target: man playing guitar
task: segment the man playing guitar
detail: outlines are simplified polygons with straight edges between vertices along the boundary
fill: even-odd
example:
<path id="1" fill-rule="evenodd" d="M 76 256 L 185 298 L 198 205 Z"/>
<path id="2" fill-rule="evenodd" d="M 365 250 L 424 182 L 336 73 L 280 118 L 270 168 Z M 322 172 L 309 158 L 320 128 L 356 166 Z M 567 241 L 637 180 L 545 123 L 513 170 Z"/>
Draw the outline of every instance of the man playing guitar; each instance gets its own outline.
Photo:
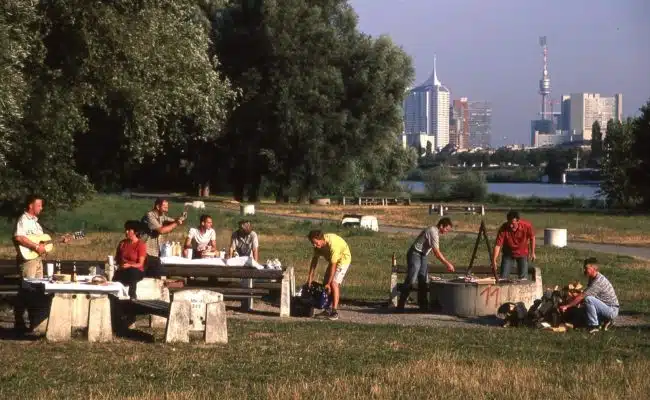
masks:
<path id="1" fill-rule="evenodd" d="M 46 246 L 42 243 L 36 243 L 29 239 L 29 236 L 34 236 L 43 235 L 43 228 L 38 221 L 38 216 L 43 209 L 43 200 L 40 196 L 34 195 L 30 195 L 27 199 L 24 213 L 18 219 L 15 228 L 13 238 L 17 253 L 17 263 L 21 276 L 28 279 L 39 278 L 43 278 L 43 268 L 42 257 L 46 252 Z M 15 316 L 15 326 L 16 330 L 26 330 L 24 318 L 25 305 L 23 301 L 19 300 L 14 308 Z M 34 251 L 38 253 L 38 257 L 28 260 L 24 258 L 20 250 L 20 246 Z M 69 240 L 65 237 L 62 241 L 66 242 Z M 33 323 L 31 314 L 29 323 Z"/>

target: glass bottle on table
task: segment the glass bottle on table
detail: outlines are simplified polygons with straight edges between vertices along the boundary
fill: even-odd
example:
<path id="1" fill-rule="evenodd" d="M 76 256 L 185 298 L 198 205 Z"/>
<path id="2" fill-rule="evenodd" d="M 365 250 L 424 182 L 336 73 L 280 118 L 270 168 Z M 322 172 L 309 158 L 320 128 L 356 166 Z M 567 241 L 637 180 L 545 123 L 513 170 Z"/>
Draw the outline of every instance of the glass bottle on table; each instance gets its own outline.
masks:
<path id="1" fill-rule="evenodd" d="M 71 282 L 77 282 L 77 275 L 76 262 L 73 262 L 72 272 L 71 277 Z"/>

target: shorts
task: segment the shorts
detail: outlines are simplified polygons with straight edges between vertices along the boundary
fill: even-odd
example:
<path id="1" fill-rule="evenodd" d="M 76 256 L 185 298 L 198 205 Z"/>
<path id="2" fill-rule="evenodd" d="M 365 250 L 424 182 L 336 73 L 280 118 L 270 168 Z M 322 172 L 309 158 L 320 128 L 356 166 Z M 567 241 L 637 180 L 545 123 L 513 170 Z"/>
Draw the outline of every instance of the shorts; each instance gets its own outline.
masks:
<path id="1" fill-rule="evenodd" d="M 351 264 L 348 264 L 344 265 L 337 265 L 336 269 L 334 274 L 333 281 L 340 285 L 342 282 L 347 272 L 350 265 Z"/>

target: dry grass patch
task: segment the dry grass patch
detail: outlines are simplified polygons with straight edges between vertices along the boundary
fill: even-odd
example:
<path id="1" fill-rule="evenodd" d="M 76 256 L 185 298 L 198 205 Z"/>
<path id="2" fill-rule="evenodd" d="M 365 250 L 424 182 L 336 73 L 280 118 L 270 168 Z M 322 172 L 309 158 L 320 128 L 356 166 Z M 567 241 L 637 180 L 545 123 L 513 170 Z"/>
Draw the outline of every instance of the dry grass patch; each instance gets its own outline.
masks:
<path id="1" fill-rule="evenodd" d="M 370 371 L 360 376 L 340 376 L 333 379 L 320 379 L 312 381 L 270 383 L 267 392 L 269 399 L 326 399 L 331 394 L 348 399 L 387 399 L 400 398 L 406 394 L 411 398 L 444 399 L 532 399 L 543 398 L 604 399 L 645 398 L 650 391 L 650 384 L 645 377 L 645 370 L 650 364 L 647 360 L 638 360 L 627 366 L 617 362 L 581 365 L 579 369 L 557 364 L 553 365 L 482 359 L 479 354 L 476 360 L 464 360 L 449 352 L 441 352 L 423 359 Z M 611 386 L 613 381 L 622 381 L 624 385 Z"/>
<path id="2" fill-rule="evenodd" d="M 523 217 L 532 221 L 538 235 L 543 235 L 544 228 L 564 228 L 568 230 L 569 239 L 600 243 L 639 245 L 650 245 L 650 216 L 628 216 L 580 213 L 539 213 L 525 212 Z M 326 206 L 299 204 L 262 204 L 256 206 L 258 211 L 279 215 L 289 215 L 309 218 L 328 219 L 339 222 L 343 214 L 359 214 L 374 215 L 378 217 L 380 225 L 392 225 L 413 228 L 419 228 L 436 223 L 440 216 L 428 214 L 428 205 L 400 206 L 342 206 L 338 205 Z M 455 224 L 455 230 L 462 232 L 475 232 L 480 224 L 481 215 L 450 214 Z M 489 231 L 496 232 L 505 219 L 505 212 L 490 212 L 488 207 L 488 212 L 484 219 Z M 218 204 L 218 208 L 236 209 L 233 205 Z"/>

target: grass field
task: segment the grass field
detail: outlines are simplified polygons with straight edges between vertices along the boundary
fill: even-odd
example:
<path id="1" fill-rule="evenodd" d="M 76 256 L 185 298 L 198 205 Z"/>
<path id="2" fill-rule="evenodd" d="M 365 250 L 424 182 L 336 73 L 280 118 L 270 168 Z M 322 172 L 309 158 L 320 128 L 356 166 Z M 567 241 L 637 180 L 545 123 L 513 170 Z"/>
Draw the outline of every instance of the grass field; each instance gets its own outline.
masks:
<path id="1" fill-rule="evenodd" d="M 43 341 L 28 342 L 0 341 L 0 398 L 174 399 L 203 398 L 208 399 L 261 398 L 284 399 L 364 398 L 501 399 L 563 398 L 582 399 L 641 399 L 650 397 L 650 381 L 644 376 L 650 365 L 650 345 L 645 328 L 621 328 L 590 337 L 582 331 L 559 334 L 524 329 L 411 327 L 306 321 L 298 319 L 258 322 L 229 319 L 229 344 L 225 346 L 180 345 L 172 346 L 122 339 L 110 344 L 91 345 L 79 339 L 65 344 L 49 344 Z M 65 246 L 57 246 L 52 258 L 104 259 L 120 240 L 123 220 L 140 217 L 151 205 L 151 201 L 129 201 L 114 197 L 102 197 L 72 213 L 62 213 L 49 222 L 60 231 L 78 230 L 83 220 L 89 237 Z M 404 234 L 379 234 L 343 229 L 328 223 L 322 228 L 340 233 L 350 245 L 354 261 L 342 289 L 344 299 L 387 300 L 391 254 L 396 251 L 401 261 L 412 237 Z M 304 235 L 315 225 L 257 216 L 252 219 L 261 240 L 261 259 L 276 257 L 297 269 L 297 284 L 305 280 L 311 249 Z M 627 257 L 598 254 L 603 271 L 616 287 L 622 306 L 622 313 L 646 315 L 650 305 L 650 264 Z M 544 286 L 561 285 L 580 278 L 581 260 L 590 254 L 574 250 L 540 247 L 536 265 L 543 269 Z M 459 236 L 442 238 L 442 250 L 459 269 L 468 263 L 473 241 Z M 223 247 L 239 216 L 211 209 L 218 233 L 218 245 Z M 8 238 L 0 248 L 0 257 L 14 257 Z M 479 263 L 487 263 L 487 254 L 482 248 Z M 181 212 L 181 206 L 173 204 L 171 215 Z M 188 223 L 195 224 L 199 216 L 193 212 Z M 0 227 L 9 236 L 10 224 Z M 173 236 L 179 240 L 188 227 Z M 163 332 L 155 331 L 154 338 L 159 340 Z"/>
<path id="2" fill-rule="evenodd" d="M 642 215 L 627 216 L 623 215 L 608 215 L 600 213 L 567 213 L 544 212 L 537 213 L 525 212 L 521 217 L 531 221 L 538 235 L 543 235 L 544 228 L 564 228 L 568 230 L 569 240 L 576 240 L 600 243 L 637 245 L 650 245 L 650 216 Z M 256 206 L 256 210 L 271 213 L 338 220 L 346 213 L 373 215 L 377 216 L 380 225 L 392 225 L 419 228 L 436 223 L 440 217 L 436 215 L 429 215 L 427 205 L 395 206 L 333 206 L 267 204 L 263 203 Z M 481 215 L 450 214 L 457 231 L 476 232 L 481 221 Z M 489 230 L 495 233 L 505 220 L 505 212 L 490 212 L 488 207 L 487 215 L 483 217 Z M 235 204 L 222 203 L 218 207 L 234 209 L 240 207 Z"/>
<path id="3" fill-rule="evenodd" d="M 525 332 L 515 329 L 457 329 L 378 326 L 320 322 L 265 323 L 229 320 L 230 343 L 225 346 L 180 345 L 172 346 L 120 340 L 111 344 L 91 345 L 80 340 L 64 344 L 2 342 L 3 356 L 0 360 L 0 397 L 5 398 L 50 399 L 54 398 L 117 399 L 260 399 L 392 398 L 441 399 L 644 399 L 650 394 L 650 381 L 645 377 L 650 364 L 647 331 L 619 330 L 592 337 L 580 332 L 563 335 L 531 330 Z"/>

